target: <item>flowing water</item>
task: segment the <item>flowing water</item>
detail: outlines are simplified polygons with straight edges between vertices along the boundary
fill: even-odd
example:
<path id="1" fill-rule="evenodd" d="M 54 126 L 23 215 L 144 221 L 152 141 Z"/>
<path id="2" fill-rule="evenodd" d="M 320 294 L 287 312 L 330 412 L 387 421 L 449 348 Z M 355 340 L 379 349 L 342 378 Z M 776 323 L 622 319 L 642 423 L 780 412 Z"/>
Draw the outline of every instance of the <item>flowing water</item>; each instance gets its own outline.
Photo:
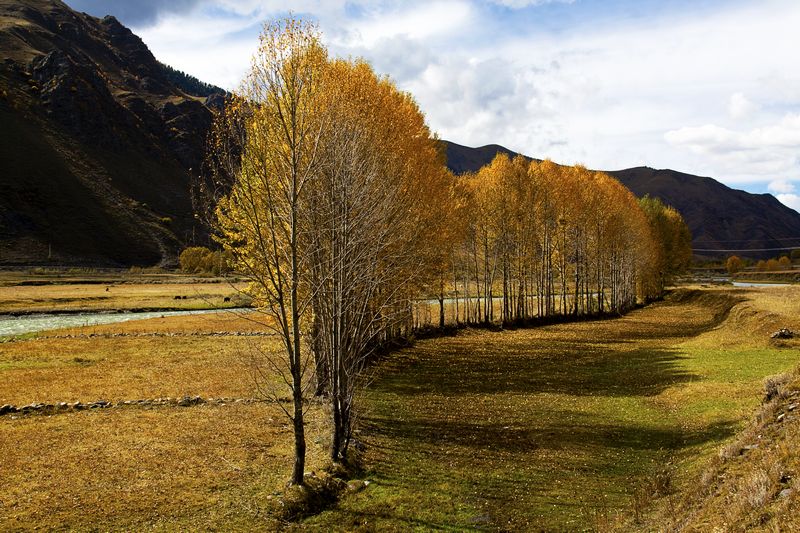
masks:
<path id="1" fill-rule="evenodd" d="M 134 320 L 174 316 L 203 314 L 221 312 L 241 312 L 247 309 L 241 308 L 224 310 L 218 309 L 175 311 L 119 312 L 95 312 L 72 314 L 39 314 L 20 316 L 0 315 L 0 337 L 18 335 L 35 332 L 66 328 L 80 327 L 123 322 Z"/>

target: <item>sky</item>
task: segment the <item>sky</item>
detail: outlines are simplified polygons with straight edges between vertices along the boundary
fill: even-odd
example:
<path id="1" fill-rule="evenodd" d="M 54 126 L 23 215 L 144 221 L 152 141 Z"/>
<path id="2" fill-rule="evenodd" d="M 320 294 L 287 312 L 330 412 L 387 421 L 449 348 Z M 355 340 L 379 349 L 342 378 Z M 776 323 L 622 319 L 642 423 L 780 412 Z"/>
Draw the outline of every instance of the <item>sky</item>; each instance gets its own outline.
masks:
<path id="1" fill-rule="evenodd" d="M 530 156 L 606 170 L 643 166 L 672 169 L 714 178 L 729 186 L 757 193 L 770 192 L 789 207 L 800 210 L 800 0 L 413 0 L 394 2 L 383 0 L 141 0 L 136 1 L 66 0 L 71 7 L 100 17 L 111 13 L 140 36 L 159 60 L 224 89 L 235 89 L 249 67 L 264 22 L 292 14 L 317 22 L 332 55 L 364 58 L 416 98 L 430 126 L 442 138 L 470 147 L 495 143 Z"/>

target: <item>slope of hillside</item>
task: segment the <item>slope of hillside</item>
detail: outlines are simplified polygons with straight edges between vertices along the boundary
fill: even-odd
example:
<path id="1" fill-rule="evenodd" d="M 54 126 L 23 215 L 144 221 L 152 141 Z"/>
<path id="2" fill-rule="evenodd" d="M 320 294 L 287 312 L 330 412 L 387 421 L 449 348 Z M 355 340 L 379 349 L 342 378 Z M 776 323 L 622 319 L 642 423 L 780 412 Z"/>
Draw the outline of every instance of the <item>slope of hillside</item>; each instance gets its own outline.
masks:
<path id="1" fill-rule="evenodd" d="M 476 148 L 460 145 L 446 140 L 441 142 L 444 144 L 448 168 L 456 174 L 461 174 L 469 172 L 475 172 L 483 166 L 491 162 L 498 153 L 505 153 L 513 157 L 516 153 L 500 145 L 492 144 Z"/>
<path id="2" fill-rule="evenodd" d="M 730 188 L 708 177 L 700 177 L 669 170 L 657 170 L 645 167 L 640 167 L 608 173 L 616 178 L 638 196 L 650 195 L 658 197 L 681 212 L 692 231 L 694 248 L 699 249 L 767 249 L 798 245 L 800 234 L 800 214 L 781 203 L 772 194 L 753 194 Z M 771 257 L 778 254 L 777 250 L 753 255 Z"/>
<path id="3" fill-rule="evenodd" d="M 770 194 L 753 194 L 730 188 L 711 178 L 700 177 L 671 170 L 657 170 L 645 167 L 607 172 L 640 197 L 649 194 L 676 208 L 685 219 L 693 235 L 693 248 L 702 250 L 753 249 L 757 250 L 796 246 L 800 243 L 800 214 L 781 203 Z M 471 148 L 444 141 L 449 167 L 455 173 L 473 172 L 489 162 L 499 153 L 517 154 L 499 145 L 490 145 L 478 148 Z M 770 257 L 780 254 L 780 249 L 740 254 L 752 257 Z M 696 255 L 709 257 L 728 256 L 729 252 L 703 252 Z"/>
<path id="4" fill-rule="evenodd" d="M 165 67 L 157 62 L 143 42 L 111 16 L 99 19 L 74 11 L 59 0 L 0 0 L 0 143 L 0 157 L 5 165 L 0 176 L 0 264 L 37 264 L 148 265 L 173 262 L 182 245 L 195 231 L 189 192 L 189 169 L 198 167 L 212 115 L 203 96 L 191 94 L 175 85 Z"/>

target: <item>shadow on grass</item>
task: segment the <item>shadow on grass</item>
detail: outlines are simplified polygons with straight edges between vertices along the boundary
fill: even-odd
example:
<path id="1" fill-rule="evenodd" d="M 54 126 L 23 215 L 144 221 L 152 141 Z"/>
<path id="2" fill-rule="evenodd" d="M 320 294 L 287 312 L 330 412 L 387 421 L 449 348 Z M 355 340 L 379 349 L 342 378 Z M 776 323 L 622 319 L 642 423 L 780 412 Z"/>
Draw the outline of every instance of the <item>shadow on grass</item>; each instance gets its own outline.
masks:
<path id="1" fill-rule="evenodd" d="M 737 428 L 727 421 L 688 430 L 647 399 L 675 385 L 700 379 L 682 365 L 683 355 L 669 345 L 707 330 L 722 320 L 731 306 L 720 298 L 690 295 L 691 301 L 664 302 L 617 320 L 546 326 L 531 332 L 465 333 L 418 344 L 388 360 L 381 377 L 369 391 L 370 407 L 361 424 L 368 447 L 381 458 L 370 474 L 390 497 L 362 498 L 357 505 L 340 505 L 336 517 L 352 524 L 389 524 L 388 529 L 471 530 L 501 530 L 582 529 L 593 527 L 587 509 L 628 505 L 632 480 L 653 475 L 673 452 L 728 438 Z"/>
<path id="2" fill-rule="evenodd" d="M 565 346 L 558 349 L 558 355 L 535 352 L 528 346 L 523 353 L 504 343 L 503 348 L 470 350 L 470 345 L 461 344 L 452 346 L 437 346 L 435 357 L 421 359 L 415 356 L 404 369 L 384 378 L 378 385 L 379 390 L 401 395 L 416 395 L 434 393 L 447 395 L 470 394 L 523 393 L 529 394 L 554 393 L 576 396 L 653 396 L 678 383 L 698 380 L 698 376 L 681 368 L 678 362 L 684 358 L 675 350 L 648 348 L 629 350 L 595 349 L 591 352 Z"/>

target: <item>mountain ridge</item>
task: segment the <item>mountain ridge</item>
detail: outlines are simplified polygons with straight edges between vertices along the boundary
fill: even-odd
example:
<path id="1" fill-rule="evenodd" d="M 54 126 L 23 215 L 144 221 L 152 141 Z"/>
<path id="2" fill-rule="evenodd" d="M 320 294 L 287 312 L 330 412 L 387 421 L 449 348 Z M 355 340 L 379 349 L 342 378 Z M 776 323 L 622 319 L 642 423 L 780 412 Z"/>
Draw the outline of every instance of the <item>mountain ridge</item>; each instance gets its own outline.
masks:
<path id="1" fill-rule="evenodd" d="M 202 230 L 193 217 L 189 189 L 191 168 L 199 168 L 204 152 L 205 134 L 211 124 L 213 107 L 219 102 L 217 93 L 206 97 L 188 93 L 171 80 L 167 69 L 157 61 L 142 40 L 113 17 L 96 18 L 73 10 L 59 0 L 0 0 L 0 119 L 4 125 L 0 134 L 0 155 L 7 169 L 0 176 L 0 264 L 90 264 L 100 266 L 174 264 L 181 248 Z"/>
<path id="2" fill-rule="evenodd" d="M 194 218 L 190 190 L 191 174 L 199 168 L 205 152 L 205 138 L 213 116 L 225 97 L 224 91 L 159 62 L 141 39 L 112 16 L 98 18 L 76 12 L 59 0 L 0 0 L 0 145 L 0 159 L 5 164 L 0 177 L 0 266 L 47 264 L 94 266 L 173 265 L 182 246 L 206 243 L 205 230 Z M 608 172 L 638 195 L 655 195 L 681 212 L 693 232 L 695 248 L 709 249 L 789 247 L 800 243 L 800 215 L 768 195 L 756 195 L 728 188 L 715 180 L 669 170 L 639 167 Z M 472 148 L 442 140 L 449 168 L 458 174 L 479 169 L 500 153 L 517 154 L 498 144 Z"/>

